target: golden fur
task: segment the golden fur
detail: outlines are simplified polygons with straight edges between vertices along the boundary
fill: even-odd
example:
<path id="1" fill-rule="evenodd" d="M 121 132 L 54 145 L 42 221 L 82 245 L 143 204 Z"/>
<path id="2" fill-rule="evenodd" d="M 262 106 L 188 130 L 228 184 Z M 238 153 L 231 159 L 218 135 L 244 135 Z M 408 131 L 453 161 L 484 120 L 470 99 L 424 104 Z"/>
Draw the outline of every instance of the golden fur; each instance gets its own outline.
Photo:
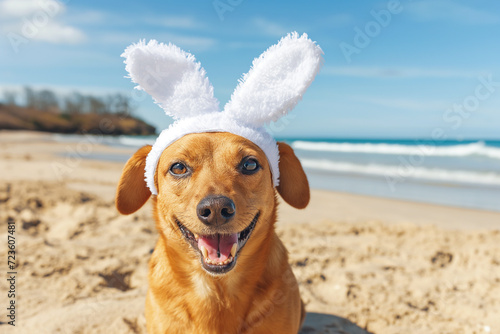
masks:
<path id="1" fill-rule="evenodd" d="M 255 144 L 239 136 L 228 133 L 204 133 L 186 135 L 172 144 L 162 153 L 154 180 L 159 194 L 152 197 L 156 226 L 160 236 L 149 263 L 149 288 L 146 301 L 146 318 L 148 333 L 201 333 L 205 334 L 262 333 L 298 333 L 305 315 L 296 280 L 288 263 L 287 251 L 275 232 L 277 200 L 266 156 Z M 234 233 L 244 230 L 257 212 L 261 213 L 250 237 L 238 256 L 236 266 L 226 274 L 214 275 L 202 269 L 200 256 L 185 239 L 176 223 L 176 219 L 192 232 L 201 235 L 213 234 L 216 230 L 222 233 Z M 144 181 L 145 159 L 152 146 L 145 146 L 137 151 L 125 166 L 117 189 L 116 206 L 121 213 L 128 214 L 135 212 L 147 201 L 151 194 Z M 291 147 L 284 143 L 279 143 L 280 157 L 280 184 L 276 189 L 286 202 L 297 208 L 303 208 L 309 203 L 309 186 L 303 170 Z M 225 196 L 233 200 L 236 208 L 236 214 L 230 223 L 217 227 L 205 226 L 197 217 L 196 206 L 205 196 L 214 194 Z M 253 175 L 243 175 L 237 167 L 246 156 L 254 156 L 263 168 Z M 191 176 L 184 178 L 175 178 L 169 172 L 171 165 L 181 160 L 192 169 Z"/>

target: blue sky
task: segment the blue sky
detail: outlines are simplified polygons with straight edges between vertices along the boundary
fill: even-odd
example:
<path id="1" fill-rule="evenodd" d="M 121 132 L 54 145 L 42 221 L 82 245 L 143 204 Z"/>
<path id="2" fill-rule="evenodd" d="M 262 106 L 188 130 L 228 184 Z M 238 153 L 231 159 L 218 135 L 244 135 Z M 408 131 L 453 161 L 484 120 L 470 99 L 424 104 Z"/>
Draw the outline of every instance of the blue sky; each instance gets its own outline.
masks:
<path id="1" fill-rule="evenodd" d="M 301 102 L 289 116 L 271 129 L 277 137 L 303 136 L 326 137 L 429 138 L 437 131 L 450 139 L 477 138 L 500 138 L 500 3 L 496 1 L 405 0 L 397 1 L 273 1 L 252 0 L 168 1 L 110 1 L 0 0 L 0 89 L 19 89 L 26 85 L 51 88 L 63 93 L 75 90 L 96 94 L 105 94 L 118 91 L 132 95 L 133 85 L 127 78 L 120 55 L 126 46 L 141 39 L 156 39 L 163 42 L 171 42 L 194 54 L 206 70 L 222 106 L 226 103 L 242 74 L 248 70 L 252 60 L 290 31 L 305 32 L 320 45 L 325 53 L 325 64 Z M 136 94 L 137 115 L 161 129 L 170 124 L 170 119 L 146 96 Z"/>

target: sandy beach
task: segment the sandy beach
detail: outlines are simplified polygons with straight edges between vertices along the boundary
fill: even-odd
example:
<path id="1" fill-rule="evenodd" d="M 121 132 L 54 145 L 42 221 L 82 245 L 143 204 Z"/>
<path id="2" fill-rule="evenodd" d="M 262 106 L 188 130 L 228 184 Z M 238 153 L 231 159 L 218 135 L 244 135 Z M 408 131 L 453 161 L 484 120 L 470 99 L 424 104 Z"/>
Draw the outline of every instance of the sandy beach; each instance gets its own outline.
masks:
<path id="1" fill-rule="evenodd" d="M 280 204 L 277 229 L 290 254 L 290 262 L 299 283 L 308 314 L 301 333 L 366 333 L 387 334 L 500 333 L 500 213 L 409 202 L 318 190 L 313 190 L 310 206 L 302 211 Z M 130 216 L 121 216 L 114 207 L 114 192 L 124 163 L 86 159 L 93 154 L 132 154 L 133 150 L 112 148 L 90 138 L 74 143 L 53 142 L 49 133 L 0 131 L 0 256 L 2 264 L 0 330 L 4 333 L 145 333 L 144 304 L 147 287 L 147 262 L 157 239 L 150 204 Z M 7 292 L 7 221 L 15 222 L 17 276 L 16 287 L 16 327 L 6 324 Z"/>

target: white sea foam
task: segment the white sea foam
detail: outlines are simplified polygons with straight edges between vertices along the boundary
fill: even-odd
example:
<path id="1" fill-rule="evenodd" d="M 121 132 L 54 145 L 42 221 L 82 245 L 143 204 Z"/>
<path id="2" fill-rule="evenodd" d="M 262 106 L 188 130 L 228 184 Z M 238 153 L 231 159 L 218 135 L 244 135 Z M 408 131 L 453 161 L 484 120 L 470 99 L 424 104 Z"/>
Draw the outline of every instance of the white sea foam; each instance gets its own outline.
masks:
<path id="1" fill-rule="evenodd" d="M 291 144 L 294 149 L 314 151 L 332 152 L 353 153 L 381 154 L 392 155 L 406 155 L 429 156 L 439 156 L 462 157 L 474 155 L 485 156 L 494 159 L 500 159 L 500 148 L 487 146 L 484 142 L 478 142 L 467 144 L 445 146 L 421 145 L 407 145 L 382 143 L 378 144 L 370 143 L 339 143 L 319 142 L 295 141 Z"/>
<path id="2" fill-rule="evenodd" d="M 451 170 L 436 168 L 405 166 L 373 164 L 363 165 L 344 162 L 335 162 L 327 160 L 317 159 L 301 159 L 302 167 L 333 172 L 359 174 L 375 176 L 381 176 L 394 179 L 409 179 L 426 180 L 455 183 L 463 183 L 500 186 L 500 174 L 492 172 L 480 172 L 460 170 Z"/>
<path id="3" fill-rule="evenodd" d="M 117 143 L 118 143 L 125 146 L 136 147 L 141 147 L 147 145 L 153 145 L 155 141 L 156 137 L 155 136 L 147 137 L 141 137 L 123 136 L 119 136 L 117 139 Z"/>
<path id="4" fill-rule="evenodd" d="M 89 141 L 93 143 L 98 143 L 113 146 L 124 147 L 122 146 L 137 148 L 141 147 L 145 145 L 151 145 L 155 143 L 156 136 L 113 136 L 95 135 L 87 134 L 84 135 L 80 134 L 53 134 L 52 139 L 58 142 L 62 142 L 71 143 Z"/>

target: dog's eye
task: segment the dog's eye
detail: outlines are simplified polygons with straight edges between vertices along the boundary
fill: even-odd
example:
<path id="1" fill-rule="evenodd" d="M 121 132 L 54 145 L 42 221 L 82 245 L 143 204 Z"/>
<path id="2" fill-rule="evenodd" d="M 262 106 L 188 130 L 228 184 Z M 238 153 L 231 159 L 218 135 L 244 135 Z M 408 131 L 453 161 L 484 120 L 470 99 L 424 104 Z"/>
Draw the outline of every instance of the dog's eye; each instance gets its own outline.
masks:
<path id="1" fill-rule="evenodd" d="M 184 164 L 180 163 L 174 163 L 170 168 L 170 173 L 174 174 L 175 175 L 181 175 L 186 173 L 187 172 L 187 168 Z"/>
<path id="2" fill-rule="evenodd" d="M 251 174 L 257 171 L 259 168 L 260 167 L 258 162 L 255 158 L 247 157 L 242 162 L 241 168 L 243 173 L 246 174 Z"/>

